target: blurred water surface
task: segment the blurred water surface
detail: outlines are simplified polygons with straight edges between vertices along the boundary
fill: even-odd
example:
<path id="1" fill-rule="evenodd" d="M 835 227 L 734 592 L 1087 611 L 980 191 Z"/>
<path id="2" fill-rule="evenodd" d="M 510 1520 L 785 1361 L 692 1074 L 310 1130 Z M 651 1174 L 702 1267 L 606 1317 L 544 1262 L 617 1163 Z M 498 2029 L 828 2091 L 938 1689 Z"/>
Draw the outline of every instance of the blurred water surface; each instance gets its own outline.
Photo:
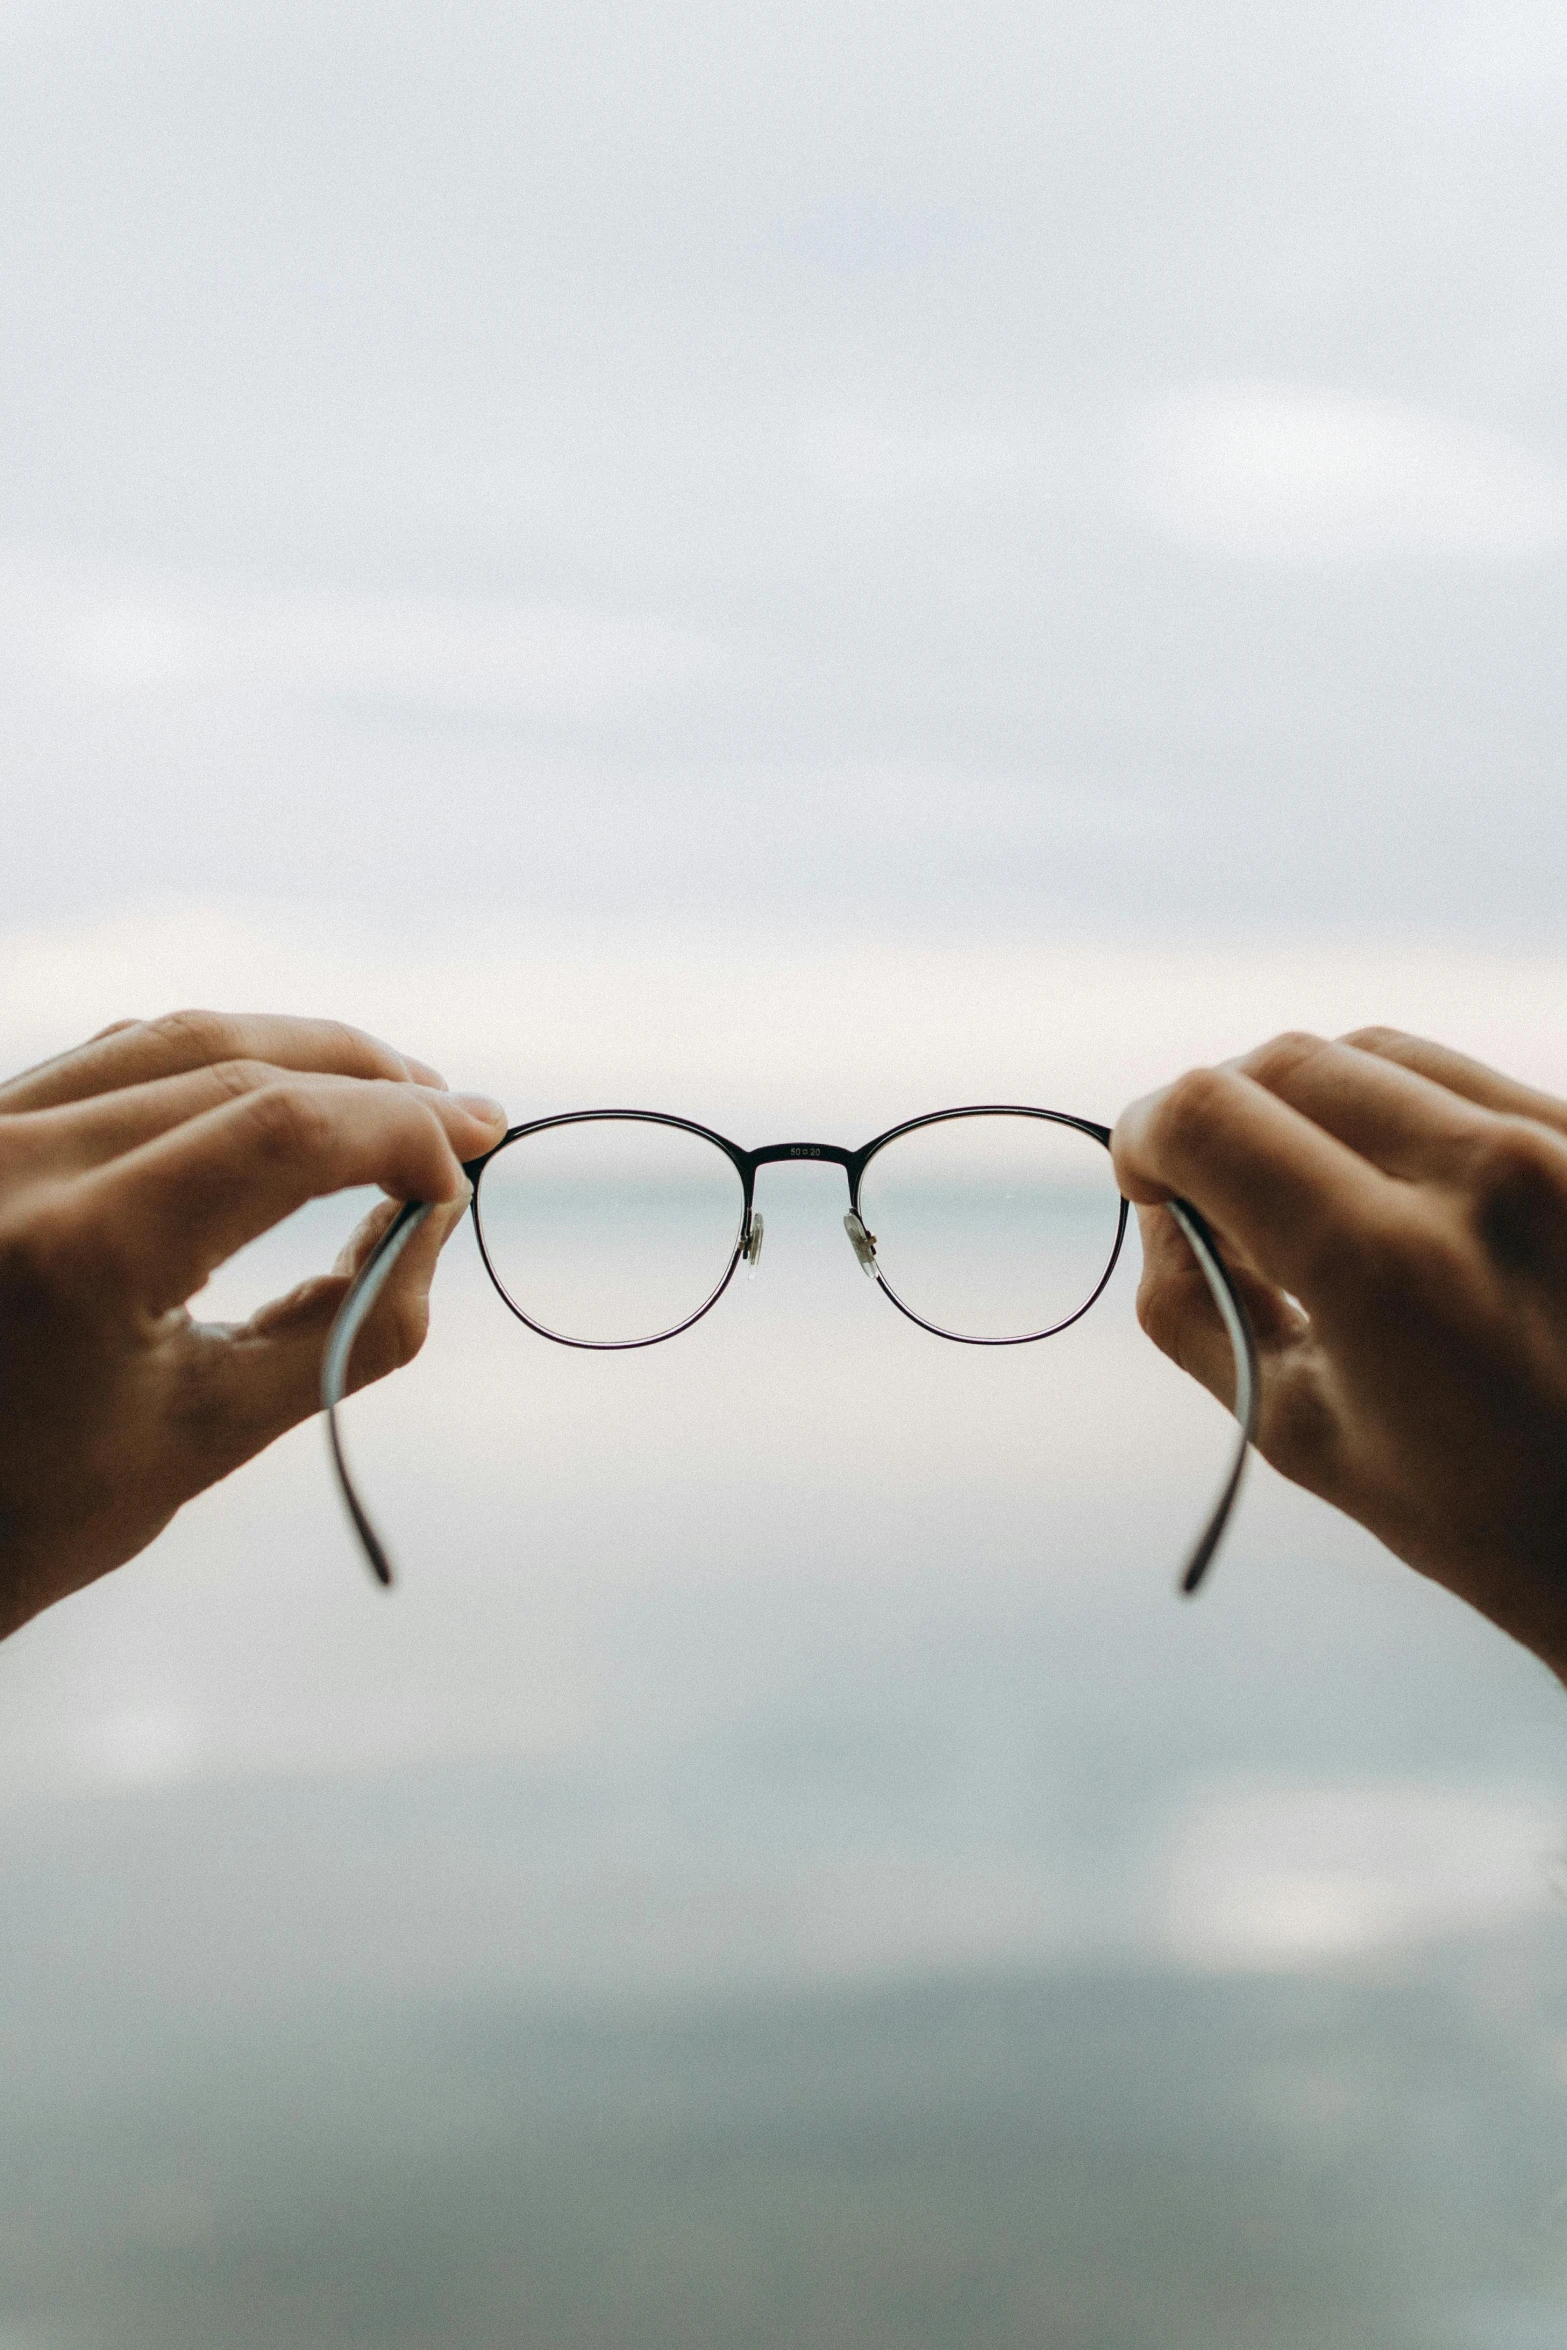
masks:
<path id="1" fill-rule="evenodd" d="M 862 1281 L 841 1233 L 838 1169 L 764 1169 L 765 1262 L 687 1336 L 639 1355 L 588 1356 L 535 1339 L 493 1298 L 465 1233 L 442 1268 L 435 1335 L 412 1373 L 350 1407 L 350 1445 L 403 1572 L 389 1598 L 371 1587 L 340 1517 L 314 1427 L 190 1510 L 141 1568 L 47 1616 L 2 1651 L 5 1913 L 0 2304 L 27 2345 L 786 2342 L 1525 2345 L 1566 2307 L 1557 2198 L 1567 2174 L 1567 1942 L 1557 1889 L 1567 1818 L 1558 1692 L 1537 1667 L 1260 1472 L 1203 1602 L 1178 1604 L 1171 1577 L 1224 1456 L 1224 1422 L 1139 1338 L 1128 1263 L 1085 1323 L 1035 1349 L 960 1349 L 916 1330 Z M 317 1208 L 237 1262 L 210 1302 L 238 1308 L 318 1257 L 350 1208 Z"/>

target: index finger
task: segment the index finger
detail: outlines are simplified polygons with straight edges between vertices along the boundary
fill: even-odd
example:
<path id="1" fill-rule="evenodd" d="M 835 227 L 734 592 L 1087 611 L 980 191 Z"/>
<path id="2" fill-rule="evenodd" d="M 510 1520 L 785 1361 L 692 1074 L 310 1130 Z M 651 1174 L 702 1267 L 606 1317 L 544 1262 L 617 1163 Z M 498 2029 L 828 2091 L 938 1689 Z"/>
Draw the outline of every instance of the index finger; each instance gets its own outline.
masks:
<path id="1" fill-rule="evenodd" d="M 188 1072 L 221 1061 L 260 1061 L 302 1072 L 394 1080 L 443 1089 L 445 1080 L 427 1065 L 351 1025 L 337 1021 L 268 1014 L 235 1014 L 193 1009 L 168 1014 L 149 1022 L 125 1022 L 0 1086 L 0 1114 L 48 1108 Z"/>
<path id="2" fill-rule="evenodd" d="M 1349 1148 L 1247 1076 L 1234 1069 L 1198 1069 L 1124 1110 L 1113 1131 L 1111 1147 L 1118 1180 L 1126 1196 L 1143 1205 L 1184 1198 L 1238 1244 L 1254 1269 L 1309 1306 L 1329 1286 L 1347 1248 L 1386 1229 L 1401 1188 Z"/>
<path id="3" fill-rule="evenodd" d="M 1373 1026 L 1350 1032 L 1341 1043 L 1413 1072 L 1468 1102 L 1503 1115 L 1524 1117 L 1567 1134 L 1567 1102 L 1504 1074 L 1452 1048 L 1389 1027 Z"/>
<path id="4" fill-rule="evenodd" d="M 94 1284 L 103 1279 L 157 1313 L 185 1302 L 229 1256 L 314 1197 L 373 1182 L 399 1200 L 438 1203 L 465 1196 L 463 1162 L 493 1147 L 506 1122 L 498 1106 L 403 1085 L 347 1079 L 273 1084 L 189 1121 L 68 1186 L 55 1212 L 60 1256 L 76 1264 L 82 1279 Z"/>

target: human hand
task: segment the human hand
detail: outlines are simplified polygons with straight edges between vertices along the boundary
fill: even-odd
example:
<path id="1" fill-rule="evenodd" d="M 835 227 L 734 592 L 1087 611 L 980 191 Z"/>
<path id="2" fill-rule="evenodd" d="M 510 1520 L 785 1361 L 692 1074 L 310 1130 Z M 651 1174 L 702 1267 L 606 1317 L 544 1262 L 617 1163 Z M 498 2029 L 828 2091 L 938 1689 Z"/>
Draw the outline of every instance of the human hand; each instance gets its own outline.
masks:
<path id="1" fill-rule="evenodd" d="M 1207 1286 L 1174 1222 L 1158 1203 L 1185 1197 L 1212 1225 L 1253 1320 L 1261 1369 L 1259 1449 L 1283 1474 L 1358 1519 L 1398 1555 L 1475 1606 L 1567 1678 L 1567 1105 L 1438 1045 L 1376 1027 L 1335 1042 L 1290 1033 L 1223 1067 L 1196 1070 L 1124 1111 L 1111 1141 L 1119 1183 L 1138 1208 L 1145 1254 L 1138 1317 L 1156 1344 L 1225 1403 L 1233 1398 L 1234 1358 Z"/>
<path id="2" fill-rule="evenodd" d="M 399 1259 L 353 1354 L 355 1386 L 405 1364 L 423 1343 L 435 1260 L 470 1196 L 461 1163 L 492 1146 L 505 1124 L 497 1104 L 449 1094 L 437 1072 L 346 1026 L 278 1017 L 182 1013 L 149 1023 L 125 1023 L 0 1088 L 0 1635 L 139 1552 L 184 1504 L 318 1408 L 323 1343 L 354 1270 L 405 1199 L 440 1203 Z M 236 1327 L 195 1322 L 186 1305 L 222 1261 L 311 1198 L 372 1182 L 390 1194 L 362 1223 L 329 1275 L 307 1281 Z"/>

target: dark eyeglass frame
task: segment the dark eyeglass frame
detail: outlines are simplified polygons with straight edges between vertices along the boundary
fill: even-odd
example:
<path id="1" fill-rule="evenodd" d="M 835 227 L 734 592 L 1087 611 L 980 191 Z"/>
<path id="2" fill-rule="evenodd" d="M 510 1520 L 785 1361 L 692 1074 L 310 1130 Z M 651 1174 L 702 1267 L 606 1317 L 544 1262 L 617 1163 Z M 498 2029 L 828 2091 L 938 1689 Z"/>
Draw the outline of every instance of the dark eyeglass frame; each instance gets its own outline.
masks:
<path id="1" fill-rule="evenodd" d="M 562 1113 L 512 1126 L 492 1150 L 463 1165 L 474 1192 L 470 1204 L 477 1244 L 494 1289 L 514 1316 L 543 1338 L 584 1351 L 622 1352 L 662 1343 L 691 1329 L 723 1297 L 741 1261 L 759 1252 L 763 1221 L 754 1208 L 755 1178 L 763 1165 L 791 1162 L 836 1164 L 845 1172 L 850 1204 L 844 1225 L 861 1265 L 900 1313 L 931 1334 L 956 1343 L 995 1347 L 1037 1343 L 1082 1319 L 1104 1291 L 1120 1258 L 1130 1206 L 1121 1196 L 1114 1244 L 1103 1272 L 1089 1297 L 1069 1315 L 1043 1329 L 1011 1336 L 979 1337 L 946 1329 L 913 1311 L 889 1284 L 875 1256 L 876 1241 L 860 1217 L 860 1190 L 865 1171 L 880 1150 L 909 1133 L 971 1117 L 1020 1116 L 1075 1130 L 1109 1150 L 1111 1128 L 1071 1114 L 1017 1104 L 978 1104 L 925 1113 L 889 1128 L 856 1150 L 830 1144 L 776 1143 L 751 1151 L 698 1122 L 667 1113 L 626 1109 L 604 1109 Z M 510 1297 L 486 1247 L 480 1206 L 483 1174 L 488 1165 L 516 1142 L 543 1131 L 608 1120 L 658 1125 L 691 1134 L 716 1147 L 736 1167 L 744 1203 L 736 1245 L 720 1280 L 697 1310 L 665 1331 L 629 1340 L 572 1339 L 534 1320 Z M 1203 1218 L 1189 1203 L 1174 1198 L 1166 1204 L 1197 1260 L 1230 1340 L 1235 1366 L 1237 1444 L 1223 1487 L 1181 1574 L 1179 1588 L 1187 1596 L 1198 1590 L 1230 1519 L 1256 1429 L 1260 1386 L 1255 1341 L 1243 1300 Z M 331 1455 L 342 1496 L 372 1572 L 384 1588 L 395 1579 L 384 1546 L 360 1499 L 344 1455 L 336 1412 L 346 1393 L 349 1363 L 356 1338 L 402 1249 L 431 1212 L 430 1203 L 406 1202 L 348 1286 L 323 1356 L 321 1394 Z"/>
<path id="2" fill-rule="evenodd" d="M 722 1298 L 742 1260 L 755 1262 L 763 1222 L 753 1206 L 757 1169 L 780 1162 L 834 1164 L 844 1170 L 850 1199 L 846 1227 L 860 1263 L 900 1312 L 932 1334 L 959 1343 L 986 1346 L 1029 1344 L 1065 1329 L 1091 1309 L 1113 1274 L 1125 1237 L 1130 1203 L 1121 1198 L 1114 1242 L 1103 1273 L 1089 1297 L 1070 1314 L 1040 1330 L 999 1337 L 984 1337 L 951 1330 L 916 1313 L 894 1290 L 875 1257 L 875 1239 L 860 1217 L 860 1188 L 867 1166 L 886 1145 L 924 1128 L 979 1116 L 1024 1116 L 1072 1129 L 1106 1146 L 1110 1131 L 1095 1123 L 1061 1113 L 1012 1105 L 977 1105 L 923 1115 L 892 1127 L 856 1150 L 827 1144 L 779 1143 L 751 1151 L 700 1123 L 667 1113 L 624 1110 L 596 1110 L 557 1114 L 511 1128 L 495 1149 L 467 1170 L 474 1183 L 473 1219 L 480 1253 L 495 1289 L 509 1309 L 533 1332 L 556 1343 L 591 1351 L 617 1352 L 663 1343 L 693 1327 Z M 572 1338 L 532 1318 L 510 1294 L 485 1244 L 481 1180 L 484 1169 L 512 1144 L 543 1131 L 610 1120 L 662 1126 L 693 1135 L 717 1148 L 734 1166 L 741 1182 L 743 1207 L 738 1235 L 729 1263 L 711 1293 L 693 1313 L 666 1329 L 638 1339 L 606 1340 Z"/>

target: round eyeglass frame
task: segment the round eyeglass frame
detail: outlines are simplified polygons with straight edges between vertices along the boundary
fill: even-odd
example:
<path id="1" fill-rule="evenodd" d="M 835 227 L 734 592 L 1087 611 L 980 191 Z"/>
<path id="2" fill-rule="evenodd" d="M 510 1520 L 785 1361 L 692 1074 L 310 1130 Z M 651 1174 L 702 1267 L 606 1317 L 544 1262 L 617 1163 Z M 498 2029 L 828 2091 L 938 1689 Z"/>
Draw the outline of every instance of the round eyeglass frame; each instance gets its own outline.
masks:
<path id="1" fill-rule="evenodd" d="M 787 1142 L 750 1151 L 701 1123 L 667 1113 L 625 1109 L 606 1109 L 561 1113 L 511 1128 L 494 1149 L 465 1167 L 473 1185 L 472 1218 L 480 1254 L 495 1290 L 514 1316 L 539 1336 L 583 1351 L 620 1352 L 662 1343 L 694 1327 L 723 1296 L 752 1241 L 756 1171 L 765 1164 L 807 1161 L 840 1165 L 847 1176 L 850 1215 L 860 1219 L 860 1188 L 866 1170 L 880 1151 L 906 1135 L 933 1126 L 976 1117 L 1027 1117 L 1082 1133 L 1108 1151 L 1112 1131 L 1100 1123 L 1037 1107 L 1012 1104 L 977 1104 L 926 1113 L 892 1126 L 855 1151 L 832 1145 Z M 510 1147 L 538 1133 L 577 1125 L 610 1122 L 640 1123 L 667 1127 L 698 1137 L 726 1156 L 739 1176 L 743 1203 L 738 1233 L 727 1267 L 704 1301 L 689 1315 L 668 1328 L 645 1337 L 611 1340 L 573 1338 L 536 1320 L 520 1306 L 504 1284 L 486 1242 L 482 1213 L 482 1180 L 485 1170 Z M 1092 1292 L 1073 1312 L 1041 1329 L 994 1338 L 952 1330 L 921 1315 L 898 1295 L 878 1264 L 868 1265 L 879 1288 L 901 1314 L 929 1333 L 959 1344 L 993 1347 L 1035 1343 L 1069 1328 L 1095 1305 L 1115 1271 L 1125 1239 L 1130 1203 L 1118 1193 L 1118 1217 L 1108 1259 Z"/>
<path id="2" fill-rule="evenodd" d="M 765 1163 L 804 1159 L 840 1164 L 845 1169 L 853 1204 L 845 1221 L 856 1255 L 900 1311 L 930 1333 L 974 1345 L 1017 1345 L 1068 1327 L 1094 1304 L 1117 1263 L 1130 1204 L 1122 1197 L 1115 1247 L 1099 1285 L 1078 1312 L 1047 1330 L 1015 1338 L 969 1339 L 923 1320 L 904 1305 L 880 1274 L 858 1211 L 859 1180 L 877 1151 L 903 1134 L 956 1117 L 1015 1113 L 1074 1128 L 1109 1148 L 1112 1130 L 1092 1121 L 1021 1105 L 997 1104 L 928 1113 L 887 1130 L 857 1151 L 815 1144 L 778 1144 L 750 1153 L 703 1125 L 668 1114 L 633 1111 L 568 1113 L 513 1128 L 494 1150 L 464 1165 L 472 1187 L 476 1239 L 494 1287 L 513 1314 L 544 1336 L 593 1351 L 622 1351 L 659 1342 L 693 1326 L 721 1296 L 761 1224 L 751 1211 L 755 1170 Z M 479 1182 L 486 1164 L 511 1143 L 541 1128 L 612 1117 L 677 1127 L 716 1145 L 735 1165 L 742 1180 L 744 1207 L 740 1236 L 723 1278 L 695 1315 L 654 1338 L 628 1341 L 573 1341 L 528 1322 L 498 1282 L 485 1248 L 477 1208 Z M 1227 1476 L 1181 1571 L 1178 1588 L 1187 1597 L 1200 1588 L 1229 1524 L 1259 1421 L 1261 1382 L 1258 1350 L 1246 1305 L 1205 1218 L 1190 1201 L 1172 1196 L 1163 1204 L 1191 1249 L 1230 1342 L 1235 1372 L 1235 1444 Z M 372 1575 L 382 1589 L 395 1580 L 390 1559 L 359 1492 L 345 1455 L 339 1418 L 356 1341 L 402 1251 L 432 1213 L 432 1204 L 413 1199 L 402 1205 L 350 1279 L 322 1352 L 320 1392 L 330 1459 L 343 1502 Z"/>

